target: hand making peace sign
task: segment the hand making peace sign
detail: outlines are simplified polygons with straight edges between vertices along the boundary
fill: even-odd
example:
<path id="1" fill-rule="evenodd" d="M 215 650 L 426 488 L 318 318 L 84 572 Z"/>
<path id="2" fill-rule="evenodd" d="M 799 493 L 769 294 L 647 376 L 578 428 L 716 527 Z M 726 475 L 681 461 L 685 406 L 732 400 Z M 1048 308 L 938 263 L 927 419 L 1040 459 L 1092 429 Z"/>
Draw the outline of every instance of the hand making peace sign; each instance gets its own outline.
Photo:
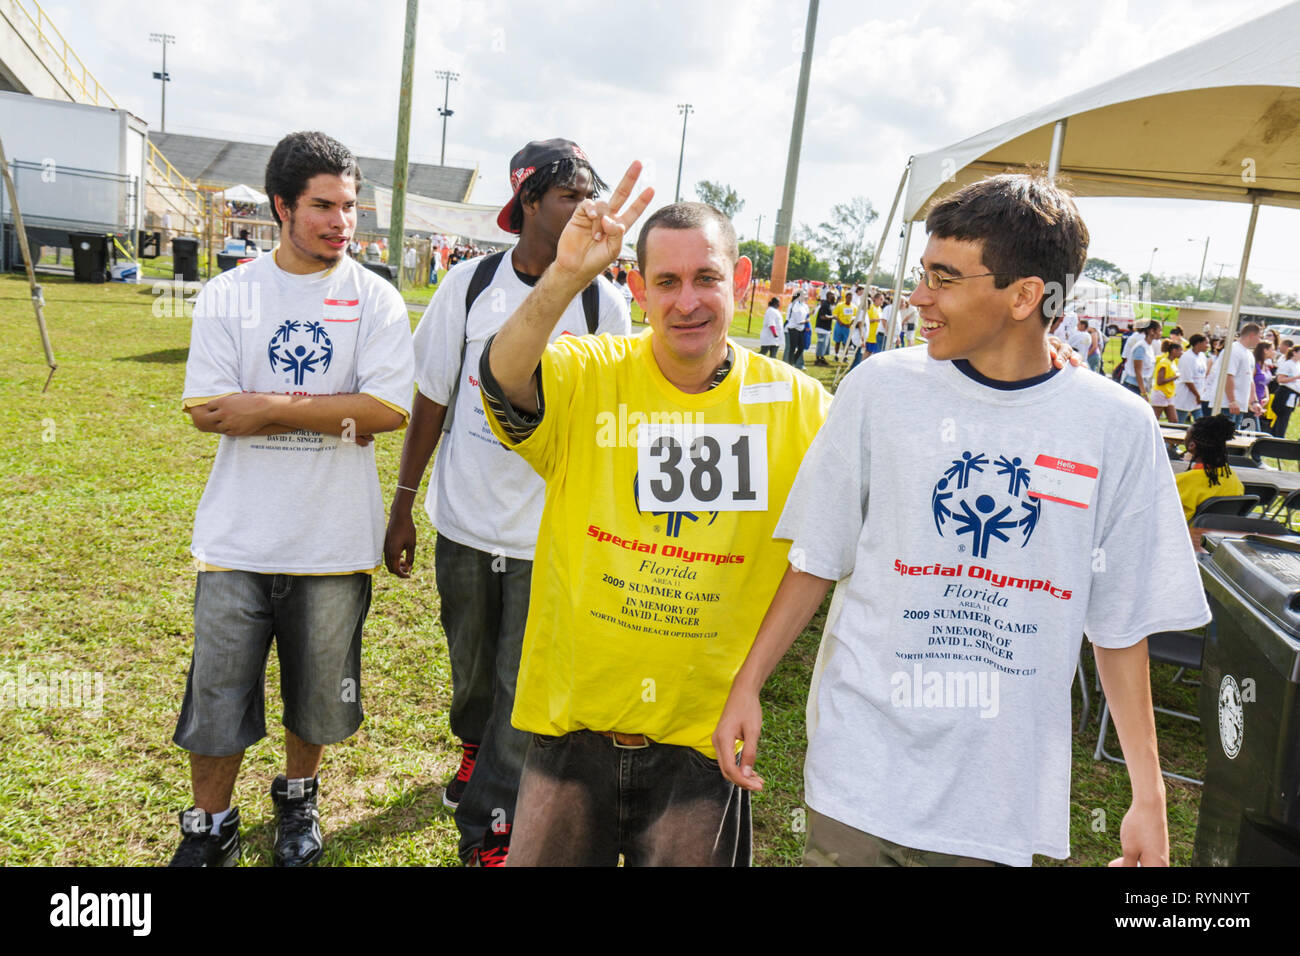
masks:
<path id="1" fill-rule="evenodd" d="M 578 205 L 559 238 L 554 268 L 571 276 L 584 287 L 622 254 L 623 239 L 627 231 L 646 209 L 654 195 L 653 187 L 645 189 L 620 216 L 619 211 L 631 195 L 642 168 L 640 161 L 633 161 L 608 201 L 588 199 Z"/>

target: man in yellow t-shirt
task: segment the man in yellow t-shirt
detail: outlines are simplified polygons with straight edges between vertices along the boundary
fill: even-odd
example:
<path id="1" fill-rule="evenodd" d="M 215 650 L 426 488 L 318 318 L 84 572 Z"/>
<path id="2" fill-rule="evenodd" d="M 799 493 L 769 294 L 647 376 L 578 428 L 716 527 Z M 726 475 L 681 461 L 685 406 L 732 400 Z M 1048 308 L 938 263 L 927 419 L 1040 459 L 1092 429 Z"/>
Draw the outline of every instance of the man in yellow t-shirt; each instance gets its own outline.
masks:
<path id="1" fill-rule="evenodd" d="M 787 565 L 787 550 L 771 536 L 795 473 L 829 407 L 829 395 L 804 374 L 727 341 L 736 293 L 748 283 L 751 263 L 738 255 L 734 230 L 724 215 L 701 203 L 673 204 L 651 216 L 638 238 L 638 269 L 628 281 L 652 328 L 637 338 L 564 337 L 547 347 L 547 336 L 568 300 L 618 253 L 624 233 L 653 196 L 647 189 L 619 216 L 640 171 L 635 163 L 608 202 L 580 204 L 559 240 L 556 261 L 484 351 L 479 373 L 493 433 L 527 460 L 547 482 L 512 723 L 534 736 L 524 763 L 508 865 L 615 865 L 621 853 L 627 865 L 747 865 L 752 852 L 748 795 L 720 774 L 710 738 L 729 688 Z"/>

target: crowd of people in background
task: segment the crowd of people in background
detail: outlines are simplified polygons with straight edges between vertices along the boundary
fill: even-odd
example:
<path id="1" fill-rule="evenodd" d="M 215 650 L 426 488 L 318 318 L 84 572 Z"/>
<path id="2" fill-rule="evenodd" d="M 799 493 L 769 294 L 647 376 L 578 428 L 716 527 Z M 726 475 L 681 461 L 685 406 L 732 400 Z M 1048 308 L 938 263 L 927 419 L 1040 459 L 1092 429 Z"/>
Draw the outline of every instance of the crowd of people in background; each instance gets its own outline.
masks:
<path id="1" fill-rule="evenodd" d="M 1149 401 L 1157 418 L 1186 425 L 1210 414 L 1221 361 L 1228 362 L 1223 408 L 1233 426 L 1263 432 L 1284 439 L 1292 412 L 1300 398 L 1300 346 L 1274 331 L 1250 322 L 1242 326 L 1235 342 L 1226 350 L 1222 337 L 1196 333 L 1187 338 L 1179 325 L 1165 331 L 1157 320 L 1139 326 L 1126 338 L 1120 362 L 1113 374 L 1125 387 Z"/>
<path id="2" fill-rule="evenodd" d="M 813 333 L 817 333 L 813 365 L 828 366 L 850 363 L 851 370 L 872 354 L 882 350 L 893 318 L 893 293 L 873 286 L 800 282 L 792 284 L 790 304 L 782 320 L 777 296 L 770 300 L 760 338 L 760 350 L 775 357 L 777 346 L 784 343 L 783 361 L 799 369 L 806 368 L 804 352 L 813 347 Z M 918 312 L 905 298 L 897 328 L 898 345 L 910 344 L 915 338 Z"/>

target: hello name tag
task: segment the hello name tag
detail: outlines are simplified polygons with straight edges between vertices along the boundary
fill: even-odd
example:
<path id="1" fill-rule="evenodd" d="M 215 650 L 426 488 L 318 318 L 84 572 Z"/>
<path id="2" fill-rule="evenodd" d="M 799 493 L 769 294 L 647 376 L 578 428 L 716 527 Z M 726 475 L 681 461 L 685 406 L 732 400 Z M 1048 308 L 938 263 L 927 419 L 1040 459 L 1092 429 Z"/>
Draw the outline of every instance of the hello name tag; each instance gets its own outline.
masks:
<path id="1" fill-rule="evenodd" d="M 326 298 L 323 302 L 323 320 L 329 322 L 354 322 L 359 321 L 359 299 L 338 299 Z"/>
<path id="2" fill-rule="evenodd" d="M 739 390 L 739 400 L 741 404 L 754 404 L 792 401 L 792 383 L 788 381 L 774 381 L 744 385 Z"/>
<path id="3" fill-rule="evenodd" d="M 1096 467 L 1047 455 L 1039 455 L 1031 467 L 1030 487 L 1027 494 L 1032 497 L 1085 509 L 1090 507 L 1094 495 L 1099 472 Z"/>

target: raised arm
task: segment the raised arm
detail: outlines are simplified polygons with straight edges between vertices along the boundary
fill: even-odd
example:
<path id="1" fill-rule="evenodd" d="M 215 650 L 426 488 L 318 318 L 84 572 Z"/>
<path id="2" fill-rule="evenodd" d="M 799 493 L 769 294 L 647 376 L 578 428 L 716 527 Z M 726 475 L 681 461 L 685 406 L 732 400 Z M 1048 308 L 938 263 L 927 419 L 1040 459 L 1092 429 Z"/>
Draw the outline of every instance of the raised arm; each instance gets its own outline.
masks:
<path id="1" fill-rule="evenodd" d="M 620 216 L 619 212 L 631 194 L 641 170 L 640 162 L 633 162 L 608 202 L 589 199 L 579 204 L 558 241 L 556 260 L 548 267 L 530 294 L 496 334 L 489 353 L 489 369 L 509 402 L 519 411 L 535 414 L 538 410 L 535 373 L 551 333 L 571 301 L 621 253 L 625 231 L 636 221 L 654 196 L 653 189 L 645 189 Z"/>

